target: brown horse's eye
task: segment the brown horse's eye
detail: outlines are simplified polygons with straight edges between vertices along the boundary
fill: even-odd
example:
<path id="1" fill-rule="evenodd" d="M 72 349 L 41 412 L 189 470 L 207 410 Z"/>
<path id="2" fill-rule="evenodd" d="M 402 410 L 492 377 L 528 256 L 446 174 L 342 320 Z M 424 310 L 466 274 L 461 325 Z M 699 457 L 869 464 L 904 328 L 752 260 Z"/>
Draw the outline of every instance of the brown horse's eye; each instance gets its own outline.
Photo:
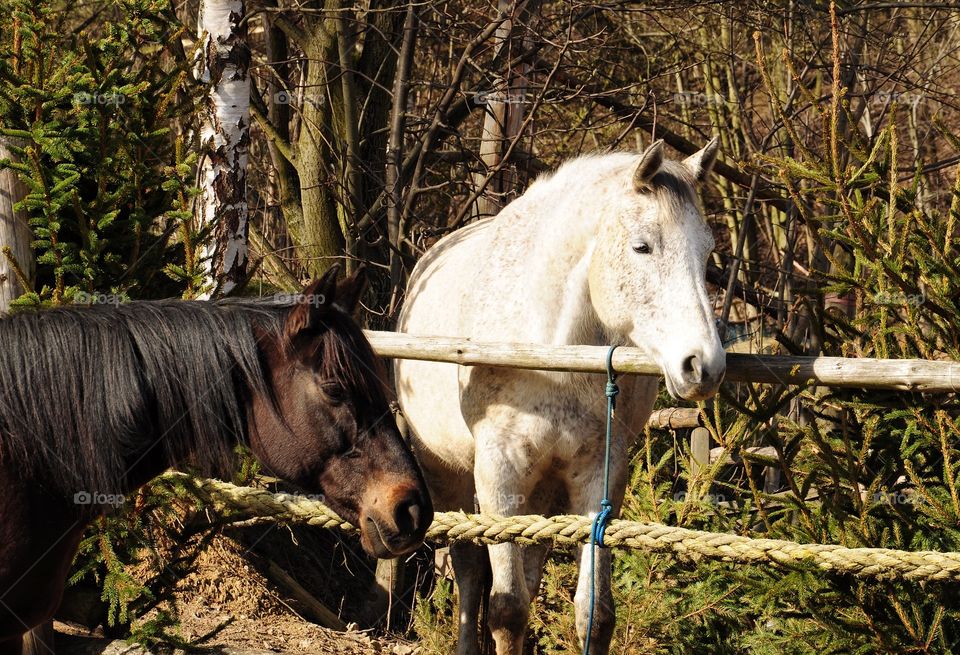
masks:
<path id="1" fill-rule="evenodd" d="M 337 405 L 345 401 L 347 396 L 346 391 L 342 385 L 332 382 L 328 382 L 321 385 L 322 390 L 332 404 Z"/>

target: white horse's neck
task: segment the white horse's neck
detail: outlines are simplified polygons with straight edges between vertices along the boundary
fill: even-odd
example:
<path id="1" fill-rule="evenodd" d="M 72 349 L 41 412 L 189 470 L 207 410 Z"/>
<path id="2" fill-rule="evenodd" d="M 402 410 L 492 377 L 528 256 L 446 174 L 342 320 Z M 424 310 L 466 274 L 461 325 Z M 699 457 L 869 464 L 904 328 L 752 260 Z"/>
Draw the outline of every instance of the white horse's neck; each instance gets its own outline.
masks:
<path id="1" fill-rule="evenodd" d="M 557 345 L 568 344 L 598 344 L 606 341 L 603 329 L 592 306 L 589 289 L 589 268 L 593 253 L 593 241 L 591 240 L 587 245 L 573 268 L 571 268 L 560 290 L 559 310 L 552 315 L 553 322 L 550 342 Z"/>
<path id="2" fill-rule="evenodd" d="M 597 196 L 608 191 L 603 187 L 589 188 L 589 181 L 577 176 L 576 163 L 559 172 L 555 178 L 540 182 L 540 188 L 532 188 L 525 199 L 535 206 L 538 226 L 528 234 L 536 241 L 524 245 L 528 254 L 541 249 L 553 253 L 548 257 L 524 257 L 527 268 L 524 275 L 532 317 L 539 323 L 529 326 L 536 334 L 531 336 L 543 342 L 559 345 L 572 344 L 603 344 L 610 341 L 592 306 L 589 288 L 589 270 L 601 213 L 596 208 L 607 205 Z M 585 181 L 589 190 L 583 191 Z"/>

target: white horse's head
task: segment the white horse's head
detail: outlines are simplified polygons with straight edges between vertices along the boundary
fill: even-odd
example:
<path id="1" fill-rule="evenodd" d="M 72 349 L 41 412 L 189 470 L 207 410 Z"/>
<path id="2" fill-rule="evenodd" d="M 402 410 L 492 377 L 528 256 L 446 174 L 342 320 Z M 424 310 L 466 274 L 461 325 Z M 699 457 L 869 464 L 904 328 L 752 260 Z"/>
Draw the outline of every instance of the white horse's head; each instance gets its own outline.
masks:
<path id="1" fill-rule="evenodd" d="M 705 286 L 705 266 L 715 243 L 700 207 L 695 187 L 707 176 L 719 152 L 716 138 L 698 152 L 681 162 L 664 160 L 662 140 L 652 144 L 640 157 L 638 163 L 616 183 L 618 187 L 600 220 L 589 271 L 589 288 L 593 307 L 608 333 L 625 338 L 651 355 L 663 370 L 670 395 L 694 401 L 714 395 L 725 373 L 725 356 Z"/>

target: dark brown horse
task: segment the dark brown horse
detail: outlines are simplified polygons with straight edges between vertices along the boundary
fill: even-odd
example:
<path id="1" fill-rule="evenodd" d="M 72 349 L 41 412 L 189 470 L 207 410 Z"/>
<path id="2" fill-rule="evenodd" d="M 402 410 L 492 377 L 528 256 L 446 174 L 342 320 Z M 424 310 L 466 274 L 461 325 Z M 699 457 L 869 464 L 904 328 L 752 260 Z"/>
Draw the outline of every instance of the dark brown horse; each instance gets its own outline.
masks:
<path id="1" fill-rule="evenodd" d="M 336 267 L 297 296 L 285 300 L 209 302 L 165 301 L 63 308 L 0 318 L 0 655 L 20 655 L 24 633 L 50 618 L 59 604 L 69 568 L 86 524 L 170 466 L 189 463 L 205 474 L 222 471 L 237 443 L 247 443 L 268 471 L 326 499 L 327 504 L 361 529 L 364 550 L 380 558 L 408 553 L 420 544 L 434 513 L 420 472 L 397 430 L 388 403 L 380 367 L 361 331 L 350 316 L 363 285 L 357 275 L 338 285 Z"/>

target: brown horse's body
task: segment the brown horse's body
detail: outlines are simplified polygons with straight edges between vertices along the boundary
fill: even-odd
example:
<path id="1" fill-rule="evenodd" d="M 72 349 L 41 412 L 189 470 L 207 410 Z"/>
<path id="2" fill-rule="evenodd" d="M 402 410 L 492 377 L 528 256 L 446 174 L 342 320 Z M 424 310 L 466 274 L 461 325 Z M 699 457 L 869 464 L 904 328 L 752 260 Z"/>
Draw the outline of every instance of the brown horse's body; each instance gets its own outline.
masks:
<path id="1" fill-rule="evenodd" d="M 86 525 L 111 508 L 90 503 L 90 495 L 127 496 L 166 468 L 195 460 L 208 469 L 239 441 L 247 443 L 268 471 L 311 492 L 324 494 L 327 504 L 361 529 L 361 545 L 374 556 L 391 557 L 409 552 L 421 543 L 433 511 L 420 471 L 397 431 L 372 350 L 349 315 L 359 295 L 360 283 L 356 276 L 337 287 L 335 268 L 290 303 L 258 306 L 200 303 L 146 303 L 111 308 L 54 310 L 31 316 L 0 319 L 0 395 L 9 403 L 0 408 L 0 655 L 21 655 L 25 633 L 51 618 L 59 604 L 70 566 Z M 83 346 L 91 351 L 58 360 L 55 347 Z M 46 377 L 53 388 L 27 388 Z M 53 654 L 52 644 L 40 643 L 40 650 Z"/>
<path id="2" fill-rule="evenodd" d="M 50 618 L 59 606 L 70 567 L 85 529 L 91 521 L 90 513 L 82 510 L 87 507 L 44 490 L 38 480 L 24 479 L 14 471 L 0 467 L 0 580 L 0 635 L 22 633 Z M 128 495 L 172 465 L 152 458 L 148 458 L 135 464 L 130 487 L 121 489 L 122 495 Z M 18 635 L 8 640 L 0 640 L 0 655 L 20 655 L 22 637 Z M 39 643 L 39 652 L 54 655 L 53 644 Z"/>
<path id="3" fill-rule="evenodd" d="M 76 513 L 76 509 L 49 494 L 33 491 L 11 471 L 0 468 L 0 545 L 0 634 L 8 638 L 0 640 L 0 655 L 19 655 L 21 651 L 21 634 L 49 618 L 59 605 L 68 571 L 82 534 L 85 524 Z"/>

